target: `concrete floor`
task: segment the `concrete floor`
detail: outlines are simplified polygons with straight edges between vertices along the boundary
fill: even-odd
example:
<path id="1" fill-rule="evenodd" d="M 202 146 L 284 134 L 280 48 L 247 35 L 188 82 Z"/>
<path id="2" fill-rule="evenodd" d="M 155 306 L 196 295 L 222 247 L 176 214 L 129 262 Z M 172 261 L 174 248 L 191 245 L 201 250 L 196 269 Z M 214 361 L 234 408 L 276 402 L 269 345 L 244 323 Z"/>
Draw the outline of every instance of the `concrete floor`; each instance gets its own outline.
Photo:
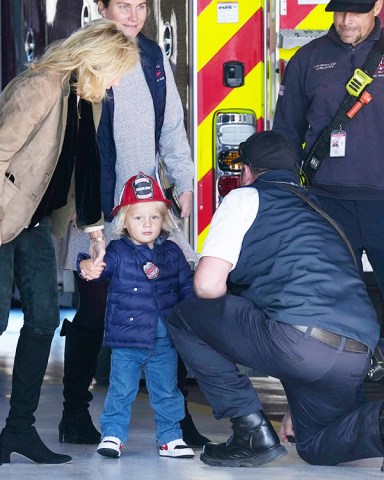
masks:
<path id="1" fill-rule="evenodd" d="M 266 480 L 273 479 L 295 480 L 322 479 L 384 479 L 384 473 L 380 472 L 381 462 L 379 458 L 349 463 L 336 467 L 316 467 L 305 464 L 298 456 L 293 446 L 287 445 L 288 455 L 273 463 L 255 469 L 241 468 L 216 468 L 207 466 L 200 461 L 198 450 L 194 459 L 168 459 L 159 457 L 154 438 L 153 416 L 144 389 L 139 395 L 133 410 L 131 436 L 119 460 L 99 456 L 94 446 L 79 446 L 59 443 L 57 427 L 61 417 L 62 397 L 61 377 L 64 340 L 57 333 L 54 340 L 48 369 L 42 391 L 40 405 L 36 415 L 36 426 L 42 438 L 52 450 L 70 455 L 74 458 L 71 464 L 59 466 L 36 465 L 24 458 L 14 454 L 9 465 L 0 466 L 0 478 L 30 479 L 87 480 L 125 480 L 129 479 L 152 480 L 238 480 L 254 478 Z M 14 352 L 22 322 L 19 310 L 13 310 L 11 316 L 8 330 L 0 338 L 0 427 L 2 428 L 8 409 L 11 376 Z M 229 421 L 217 421 L 213 419 L 210 408 L 201 397 L 196 387 L 192 386 L 190 390 L 190 411 L 200 431 L 214 441 L 225 441 L 230 433 Z M 279 382 L 270 378 L 254 378 L 253 382 L 260 393 L 265 406 L 265 410 L 274 420 L 274 426 L 278 429 L 278 420 L 285 408 L 285 397 Z M 96 426 L 102 408 L 106 387 L 97 386 L 93 387 L 94 399 L 91 410 Z M 62 311 L 63 317 L 72 318 L 73 311 Z"/>

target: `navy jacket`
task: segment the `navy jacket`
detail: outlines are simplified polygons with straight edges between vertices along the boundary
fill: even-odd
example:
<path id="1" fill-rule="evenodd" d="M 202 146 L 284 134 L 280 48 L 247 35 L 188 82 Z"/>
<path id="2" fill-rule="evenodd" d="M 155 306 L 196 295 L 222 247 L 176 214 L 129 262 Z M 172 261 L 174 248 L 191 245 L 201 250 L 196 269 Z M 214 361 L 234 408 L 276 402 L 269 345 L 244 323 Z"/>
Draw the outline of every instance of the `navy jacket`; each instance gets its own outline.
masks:
<path id="1" fill-rule="evenodd" d="M 116 181 L 116 174 L 115 170 L 116 158 L 116 149 L 113 136 L 114 103 L 113 94 L 113 89 L 108 90 L 108 98 L 103 103 L 102 114 L 97 134 L 100 155 L 101 171 L 101 206 L 106 220 L 111 221 L 110 214 L 114 206 L 114 197 Z M 155 135 L 156 149 L 159 150 L 159 142 L 164 119 L 166 96 L 166 80 L 162 52 L 160 48 L 157 44 L 140 33 L 137 37 L 140 51 L 140 58 L 146 80 L 153 100 L 155 116 Z"/>
<path id="2" fill-rule="evenodd" d="M 305 154 L 307 154 L 322 130 L 330 124 L 347 93 L 345 87 L 355 68 L 362 67 L 371 48 L 380 35 L 381 23 L 377 18 L 374 29 L 365 41 L 355 47 L 341 42 L 333 25 L 327 35 L 319 38 L 300 48 L 289 62 L 285 71 L 277 103 L 273 129 L 287 138 L 297 151 L 298 164 L 302 158 L 302 144 L 305 143 Z M 336 198 L 356 200 L 384 198 L 384 167 L 382 138 L 384 129 L 384 62 L 382 61 L 375 73 L 373 83 L 366 88 L 374 96 L 371 102 L 360 110 L 357 114 L 346 126 L 346 157 L 330 158 L 326 157 L 315 177 L 312 190 L 316 194 Z"/>
<path id="3" fill-rule="evenodd" d="M 249 299 L 270 318 L 285 323 L 308 326 L 315 326 L 360 341 L 374 350 L 379 336 L 379 327 L 376 315 L 363 283 L 354 265 L 349 250 L 335 229 L 312 208 L 286 188 L 281 182 L 294 182 L 295 178 L 290 171 L 268 171 L 249 188 L 256 188 L 259 195 L 259 210 L 255 220 L 244 238 L 238 263 L 229 276 L 232 291 Z"/>
<path id="4" fill-rule="evenodd" d="M 160 236 L 156 242 L 152 251 L 147 245 L 134 245 L 128 237 L 110 241 L 104 259 L 106 266 L 99 280 L 109 280 L 109 285 L 106 310 L 104 342 L 106 346 L 113 348 L 131 347 L 144 348 L 153 348 L 159 318 L 166 323 L 166 318 L 171 309 L 181 300 L 194 297 L 193 284 L 193 273 L 181 250 L 175 243 Z M 147 278 L 142 267 L 148 262 L 152 262 L 159 270 L 158 277 L 151 279 Z M 80 254 L 78 261 L 90 257 L 85 254 Z"/>

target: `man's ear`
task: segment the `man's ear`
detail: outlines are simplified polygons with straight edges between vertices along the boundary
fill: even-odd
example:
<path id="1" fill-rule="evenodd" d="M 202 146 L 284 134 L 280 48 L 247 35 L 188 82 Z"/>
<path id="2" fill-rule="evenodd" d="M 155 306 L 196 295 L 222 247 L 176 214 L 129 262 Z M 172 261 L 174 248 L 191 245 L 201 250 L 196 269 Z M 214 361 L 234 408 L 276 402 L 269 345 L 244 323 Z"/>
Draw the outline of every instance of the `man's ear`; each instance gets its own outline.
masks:
<path id="1" fill-rule="evenodd" d="M 251 170 L 249 166 L 245 164 L 243 164 L 242 169 L 241 181 L 241 185 L 248 185 L 252 184 L 255 180 L 255 177 Z"/>
<path id="2" fill-rule="evenodd" d="M 377 16 L 380 12 L 382 8 L 383 4 L 383 0 L 377 0 L 374 5 L 374 16 Z"/>
<path id="3" fill-rule="evenodd" d="M 106 7 L 105 7 L 103 2 L 102 1 L 98 1 L 98 11 L 100 15 L 104 18 L 105 18 L 105 13 Z"/>

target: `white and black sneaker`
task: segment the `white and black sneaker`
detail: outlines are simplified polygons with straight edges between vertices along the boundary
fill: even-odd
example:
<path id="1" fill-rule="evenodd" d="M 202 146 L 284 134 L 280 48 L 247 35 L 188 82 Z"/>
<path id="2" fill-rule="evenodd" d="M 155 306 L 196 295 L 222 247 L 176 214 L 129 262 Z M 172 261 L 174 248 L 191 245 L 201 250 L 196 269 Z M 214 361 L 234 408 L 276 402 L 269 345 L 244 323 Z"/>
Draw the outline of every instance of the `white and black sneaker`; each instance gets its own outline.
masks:
<path id="1" fill-rule="evenodd" d="M 116 437 L 110 436 L 105 436 L 97 448 L 97 453 L 104 456 L 115 458 L 119 458 L 121 454 L 122 447 L 122 443 L 120 439 Z"/>
<path id="2" fill-rule="evenodd" d="M 159 455 L 163 457 L 182 458 L 190 458 L 194 457 L 194 453 L 193 449 L 187 446 L 185 442 L 181 439 L 177 439 L 159 447 Z"/>

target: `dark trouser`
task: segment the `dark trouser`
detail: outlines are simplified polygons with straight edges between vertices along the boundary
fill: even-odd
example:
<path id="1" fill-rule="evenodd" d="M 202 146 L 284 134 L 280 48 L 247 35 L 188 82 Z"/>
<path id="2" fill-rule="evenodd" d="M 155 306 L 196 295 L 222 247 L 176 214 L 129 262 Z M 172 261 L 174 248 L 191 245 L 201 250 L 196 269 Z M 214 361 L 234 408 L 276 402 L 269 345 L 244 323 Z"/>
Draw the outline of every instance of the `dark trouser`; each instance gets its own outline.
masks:
<path id="1" fill-rule="evenodd" d="M 384 293 L 384 200 L 347 200 L 318 196 L 321 208 L 337 222 L 341 226 L 353 248 L 361 277 L 363 278 L 362 254 L 364 250 L 371 265 L 376 279 L 381 290 Z M 366 402 L 363 384 L 358 391 L 356 397 L 357 402 L 362 403 Z"/>
<path id="2" fill-rule="evenodd" d="M 185 301 L 176 306 L 169 318 L 169 331 L 181 356 L 192 371 L 203 393 L 213 408 L 216 418 L 244 416 L 262 410 L 261 403 L 248 377 L 240 374 L 235 363 L 245 365 L 281 380 L 286 391 L 295 430 L 297 451 L 304 460 L 312 464 L 332 465 L 362 458 L 384 456 L 384 450 L 380 439 L 379 420 L 379 410 L 382 402 L 371 402 L 355 410 L 355 391 L 364 379 L 370 365 L 370 353 L 355 353 L 332 347 L 302 333 L 291 326 L 269 319 L 249 301 L 240 297 L 225 296 L 214 300 L 194 299 Z"/>
<path id="3" fill-rule="evenodd" d="M 337 221 L 343 229 L 355 252 L 355 255 L 359 265 L 361 276 L 363 272 L 361 257 L 364 250 L 371 265 L 378 283 L 384 294 L 384 200 L 344 200 L 318 196 L 321 208 Z"/>
<path id="4" fill-rule="evenodd" d="M 59 312 L 57 286 L 57 273 L 54 249 L 51 236 L 49 219 L 44 219 L 38 226 L 30 230 L 25 229 L 12 241 L 0 246 L 0 270 L 1 274 L 0 289 L 0 334 L 4 332 L 7 327 L 12 293 L 13 281 L 15 281 L 20 293 L 24 318 L 24 325 L 31 333 L 45 335 L 52 335 L 59 324 Z"/>
<path id="5" fill-rule="evenodd" d="M 76 271 L 74 273 L 79 299 L 79 303 L 77 311 L 72 322 L 76 328 L 93 330 L 94 331 L 104 331 L 104 320 L 106 305 L 106 301 L 108 289 L 108 282 L 103 281 L 97 282 L 94 281 L 90 282 L 84 281 Z"/>

